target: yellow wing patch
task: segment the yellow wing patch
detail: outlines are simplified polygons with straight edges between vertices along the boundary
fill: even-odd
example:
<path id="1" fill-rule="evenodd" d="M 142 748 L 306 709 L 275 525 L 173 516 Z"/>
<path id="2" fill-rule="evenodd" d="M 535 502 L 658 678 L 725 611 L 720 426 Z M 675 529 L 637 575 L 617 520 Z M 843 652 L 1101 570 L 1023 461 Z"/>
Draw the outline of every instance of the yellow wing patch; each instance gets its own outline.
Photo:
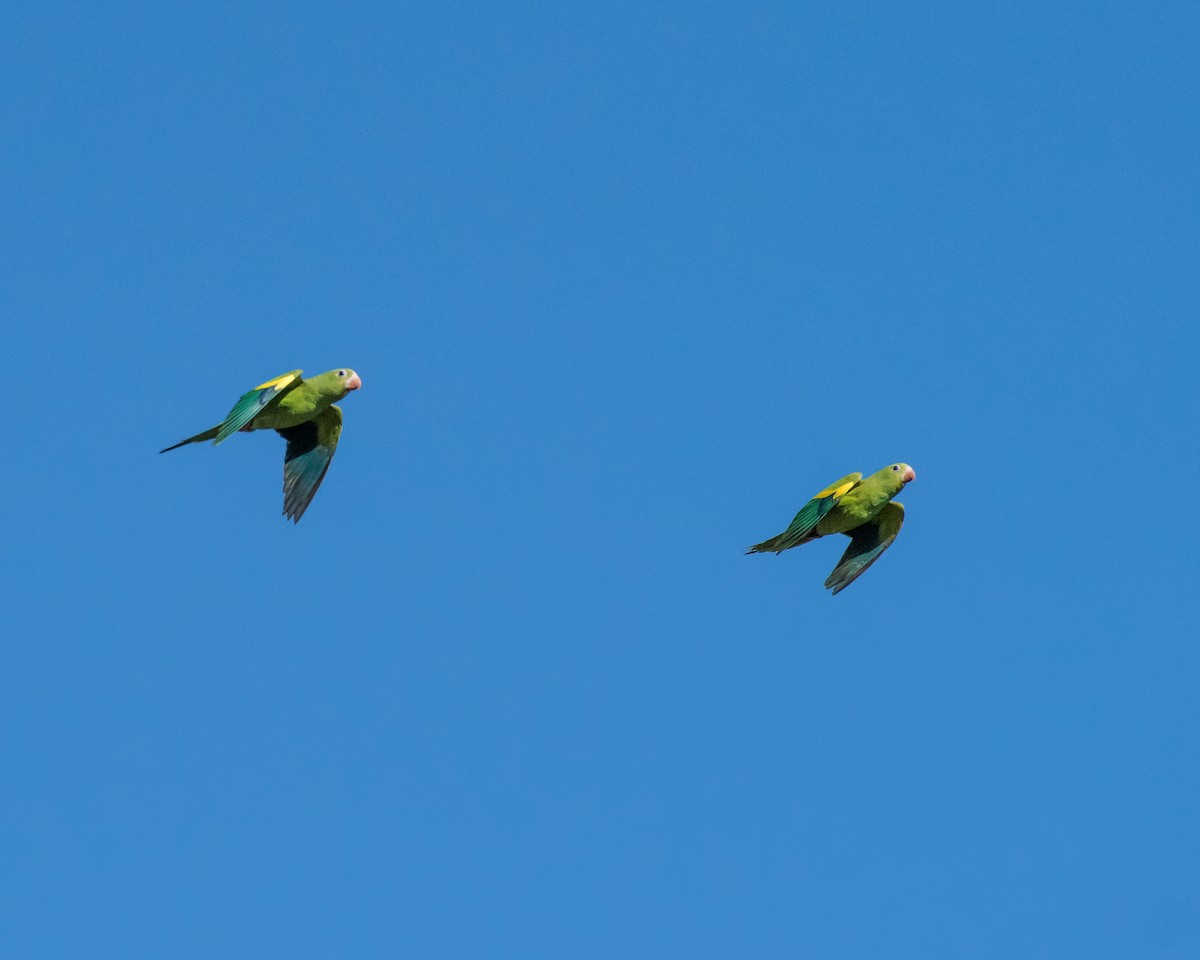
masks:
<path id="1" fill-rule="evenodd" d="M 823 499 L 829 497 L 839 498 L 843 496 L 857 483 L 861 480 L 863 476 L 861 472 L 856 472 L 840 479 L 815 495 L 812 499 Z"/>
<path id="2" fill-rule="evenodd" d="M 256 390 L 275 388 L 280 390 L 289 385 L 299 377 L 302 372 L 301 370 L 295 370 L 263 383 L 254 388 Z"/>

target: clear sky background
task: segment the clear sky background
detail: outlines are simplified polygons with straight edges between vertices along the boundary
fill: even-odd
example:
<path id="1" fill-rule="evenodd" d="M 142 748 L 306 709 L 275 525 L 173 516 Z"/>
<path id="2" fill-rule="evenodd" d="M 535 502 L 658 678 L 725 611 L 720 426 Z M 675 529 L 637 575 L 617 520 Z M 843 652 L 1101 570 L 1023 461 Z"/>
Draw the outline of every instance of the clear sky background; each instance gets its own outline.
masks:
<path id="1" fill-rule="evenodd" d="M 6 957 L 815 958 L 1193 958 L 1200 954 L 1200 797 L 1196 411 L 1200 7 L 1183 3 L 466 3 L 38 3 L 0 9 L 3 347 L 9 401 L 1 478 L 5 567 L 0 682 L 0 954 Z M 219 421 L 243 390 L 296 366 L 313 373 L 348 364 L 362 375 L 327 482 L 298 527 L 280 518 L 282 441 L 268 433 L 158 456 L 159 448 Z M 876 566 L 836 599 L 821 587 L 845 543 L 824 541 L 778 556 L 742 556 L 833 478 L 903 460 L 916 468 L 903 535 Z"/>

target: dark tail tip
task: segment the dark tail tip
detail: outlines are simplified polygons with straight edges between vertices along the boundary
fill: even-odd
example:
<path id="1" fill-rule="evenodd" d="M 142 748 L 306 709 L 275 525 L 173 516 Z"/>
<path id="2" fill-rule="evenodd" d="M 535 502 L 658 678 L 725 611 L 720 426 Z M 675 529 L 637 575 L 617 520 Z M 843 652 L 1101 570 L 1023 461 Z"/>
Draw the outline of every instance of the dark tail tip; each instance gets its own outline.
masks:
<path id="1" fill-rule="evenodd" d="M 213 438 L 217 433 L 220 427 L 214 427 L 201 433 L 183 440 L 160 451 L 160 454 L 176 449 L 185 445 Z"/>

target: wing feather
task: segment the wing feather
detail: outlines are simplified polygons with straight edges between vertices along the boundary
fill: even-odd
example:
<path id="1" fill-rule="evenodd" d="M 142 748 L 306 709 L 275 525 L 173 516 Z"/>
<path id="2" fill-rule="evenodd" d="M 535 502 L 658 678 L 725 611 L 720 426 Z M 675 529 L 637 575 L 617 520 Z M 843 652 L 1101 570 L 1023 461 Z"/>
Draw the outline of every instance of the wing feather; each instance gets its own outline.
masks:
<path id="1" fill-rule="evenodd" d="M 301 370 L 294 370 L 264 383 L 243 395 L 229 412 L 217 431 L 213 444 L 217 445 L 248 424 L 271 403 L 276 400 L 284 393 L 296 387 L 302 382 L 300 378 Z"/>
<path id="2" fill-rule="evenodd" d="M 862 472 L 855 472 L 844 477 L 819 492 L 801 508 L 787 529 L 777 536 L 749 548 L 748 553 L 763 552 L 780 552 L 805 542 L 818 524 L 837 504 L 862 478 Z"/>
<path id="3" fill-rule="evenodd" d="M 335 452 L 342 428 L 343 416 L 339 407 L 331 405 L 315 418 L 297 426 L 276 431 L 288 441 L 285 454 L 283 491 L 284 495 L 283 515 L 297 524 L 314 497 L 324 478 Z"/>
<path id="4" fill-rule="evenodd" d="M 839 562 L 826 581 L 825 586 L 835 595 L 844 589 L 871 566 L 896 539 L 904 522 L 904 506 L 894 501 L 886 504 L 872 520 L 848 532 L 851 541 Z"/>

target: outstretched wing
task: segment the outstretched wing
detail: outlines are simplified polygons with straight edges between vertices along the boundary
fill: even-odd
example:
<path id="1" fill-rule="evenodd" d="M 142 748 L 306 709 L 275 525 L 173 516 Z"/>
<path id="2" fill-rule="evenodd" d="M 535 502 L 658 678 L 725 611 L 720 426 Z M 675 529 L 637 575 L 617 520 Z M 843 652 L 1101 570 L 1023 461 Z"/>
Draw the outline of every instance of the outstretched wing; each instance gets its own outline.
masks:
<path id="1" fill-rule="evenodd" d="M 302 382 L 300 378 L 301 370 L 295 370 L 262 384 L 243 395 L 231 410 L 218 428 L 213 444 L 217 445 L 248 424 L 267 406 L 286 392 L 296 387 Z"/>
<path id="2" fill-rule="evenodd" d="M 798 545 L 803 542 L 819 523 L 837 504 L 846 493 L 862 479 L 862 472 L 855 472 L 840 479 L 815 495 L 809 502 L 804 505 L 784 532 L 768 540 L 750 547 L 747 553 L 764 552 L 779 552 Z"/>
<path id="3" fill-rule="evenodd" d="M 865 571 L 896 539 L 904 520 L 904 506 L 894 501 L 886 504 L 872 520 L 848 532 L 851 542 L 839 562 L 825 583 L 825 588 L 830 588 L 834 596 L 846 587 Z"/>
<path id="4" fill-rule="evenodd" d="M 323 480 L 335 452 L 342 427 L 343 415 L 339 407 L 331 405 L 312 420 L 293 427 L 277 430 L 287 441 L 284 466 L 284 516 L 297 523 L 311 502 Z"/>

